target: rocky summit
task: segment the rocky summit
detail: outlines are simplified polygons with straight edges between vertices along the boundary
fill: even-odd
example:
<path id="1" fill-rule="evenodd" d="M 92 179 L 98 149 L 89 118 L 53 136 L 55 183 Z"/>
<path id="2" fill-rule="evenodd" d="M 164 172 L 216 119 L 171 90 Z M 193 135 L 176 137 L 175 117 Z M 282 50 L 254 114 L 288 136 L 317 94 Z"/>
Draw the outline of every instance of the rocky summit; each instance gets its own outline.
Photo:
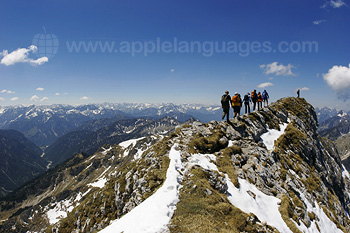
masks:
<path id="1" fill-rule="evenodd" d="M 206 124 L 197 121 L 181 125 L 167 136 L 155 135 L 129 140 L 116 145 L 105 145 L 92 155 L 79 154 L 1 200 L 1 221 L 0 232 L 185 232 L 350 232 L 350 174 L 343 166 L 337 151 L 332 142 L 319 136 L 317 132 L 318 123 L 314 108 L 302 98 L 284 98 L 259 111 L 233 119 L 229 123 L 213 121 Z"/>

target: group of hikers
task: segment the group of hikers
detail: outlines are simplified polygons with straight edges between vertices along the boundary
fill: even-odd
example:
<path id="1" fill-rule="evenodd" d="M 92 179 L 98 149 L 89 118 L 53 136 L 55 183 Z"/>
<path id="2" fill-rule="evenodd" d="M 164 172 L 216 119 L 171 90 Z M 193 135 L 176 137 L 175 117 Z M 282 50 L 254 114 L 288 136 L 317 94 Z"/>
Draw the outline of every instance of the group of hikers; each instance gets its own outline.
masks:
<path id="1" fill-rule="evenodd" d="M 229 91 L 225 91 L 225 93 L 222 97 L 221 102 L 223 110 L 223 112 L 222 119 L 227 118 L 227 121 L 229 121 L 229 115 L 230 109 L 232 106 L 234 114 L 233 118 L 240 115 L 240 111 L 244 102 L 245 109 L 245 113 L 250 113 L 250 105 L 252 102 L 252 110 L 254 111 L 257 106 L 258 111 L 263 108 L 262 107 L 262 103 L 264 103 L 264 106 L 268 106 L 268 103 L 269 95 L 265 89 L 262 93 L 253 90 L 250 95 L 249 91 L 242 99 L 240 94 L 236 92 L 232 98 L 229 94 Z"/>

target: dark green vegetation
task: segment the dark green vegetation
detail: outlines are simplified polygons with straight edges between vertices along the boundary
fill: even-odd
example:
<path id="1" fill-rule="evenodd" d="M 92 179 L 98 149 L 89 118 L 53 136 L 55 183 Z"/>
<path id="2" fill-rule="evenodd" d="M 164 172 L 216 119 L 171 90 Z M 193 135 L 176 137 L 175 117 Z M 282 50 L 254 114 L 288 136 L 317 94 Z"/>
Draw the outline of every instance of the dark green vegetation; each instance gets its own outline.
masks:
<path id="1" fill-rule="evenodd" d="M 220 140 L 224 135 L 224 133 L 219 129 L 209 136 L 205 137 L 204 136 L 200 134 L 195 137 L 194 138 L 189 144 L 189 149 L 191 153 L 204 153 L 202 154 L 209 153 L 213 153 L 225 148 L 228 144 L 227 141 L 220 141 Z"/>
<path id="2" fill-rule="evenodd" d="M 1 197 L 18 188 L 27 182 L 39 175 L 45 172 L 47 163 L 44 159 L 41 158 L 41 149 L 25 138 L 24 135 L 17 131 L 13 130 L 0 130 L 0 197 Z"/>

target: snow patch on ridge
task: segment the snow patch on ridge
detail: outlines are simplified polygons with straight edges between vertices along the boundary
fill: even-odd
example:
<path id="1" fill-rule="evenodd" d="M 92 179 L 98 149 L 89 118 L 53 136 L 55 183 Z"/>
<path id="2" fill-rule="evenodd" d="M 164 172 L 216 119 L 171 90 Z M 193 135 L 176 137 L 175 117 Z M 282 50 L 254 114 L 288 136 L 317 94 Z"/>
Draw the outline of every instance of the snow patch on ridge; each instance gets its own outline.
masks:
<path id="1" fill-rule="evenodd" d="M 344 165 L 342 165 L 342 175 L 343 179 L 349 179 L 350 181 L 350 174 Z M 348 195 L 350 199 L 350 192 L 348 191 L 345 192 L 348 194 Z"/>
<path id="2" fill-rule="evenodd" d="M 104 177 L 103 177 L 105 173 L 109 170 L 110 170 L 111 166 L 109 166 L 109 167 L 105 169 L 102 173 L 97 179 L 95 182 L 88 184 L 90 186 L 95 187 L 102 188 L 104 187 L 106 182 L 108 181 L 106 176 Z"/>
<path id="3" fill-rule="evenodd" d="M 134 147 L 138 141 L 143 139 L 146 137 L 140 137 L 142 138 L 132 139 L 119 143 L 119 146 L 123 147 L 125 150 L 123 156 L 123 157 L 127 156 L 131 149 L 127 149 L 131 146 Z M 136 154 L 135 153 L 135 158 L 134 158 L 135 160 L 140 158 L 143 152 L 142 150 L 138 150 Z"/>
<path id="4" fill-rule="evenodd" d="M 120 146 L 124 148 L 126 148 L 130 146 L 130 145 L 134 145 L 137 141 L 142 139 L 145 137 L 143 137 L 136 139 L 132 139 L 119 143 L 119 147 Z"/>
<path id="5" fill-rule="evenodd" d="M 50 224 L 52 225 L 56 223 L 62 219 L 66 217 L 67 217 L 67 213 L 72 211 L 74 208 L 72 200 L 68 199 L 69 200 L 63 200 L 59 202 L 52 204 L 55 206 L 53 208 L 48 210 L 46 213 L 47 216 Z"/>
<path id="6" fill-rule="evenodd" d="M 284 123 L 279 125 L 280 127 L 280 132 L 279 130 L 271 129 L 267 129 L 269 130 L 265 133 L 261 135 L 262 142 L 263 142 L 268 150 L 273 150 L 274 148 L 274 144 L 275 140 L 277 140 L 280 136 L 284 134 L 285 130 L 287 127 L 288 123 Z"/>
<path id="7" fill-rule="evenodd" d="M 107 179 L 106 178 L 102 178 L 93 183 L 87 184 L 90 186 L 95 187 L 102 188 L 104 187 L 106 182 L 107 182 Z"/>
<path id="8" fill-rule="evenodd" d="M 90 188 L 84 193 L 79 192 L 75 197 L 73 195 L 71 198 L 62 200 L 58 202 L 52 203 L 45 207 L 46 215 L 51 225 L 55 224 L 61 220 L 62 219 L 67 217 L 68 213 L 72 211 L 78 204 L 83 197 L 90 192 L 92 188 Z M 33 218 L 34 215 L 30 217 Z"/>
<path id="9" fill-rule="evenodd" d="M 306 204 L 307 210 L 309 212 L 314 212 L 318 218 L 318 221 L 311 221 L 311 225 L 308 229 L 301 220 L 300 223 L 302 224 L 298 225 L 296 222 L 295 225 L 303 232 L 308 232 L 312 233 L 315 232 L 319 232 L 315 222 L 317 222 L 318 225 L 321 233 L 331 233 L 329 232 L 336 233 L 343 233 L 343 231 L 338 228 L 337 227 L 335 223 L 330 220 L 323 210 L 315 201 L 314 206 L 307 200 L 303 193 L 299 190 L 296 190 L 299 192 L 301 200 Z"/>
<path id="10" fill-rule="evenodd" d="M 243 211 L 247 213 L 252 213 L 258 217 L 260 221 L 265 221 L 269 225 L 275 227 L 278 231 L 283 232 L 292 232 L 288 227 L 284 221 L 279 211 L 279 207 L 278 203 L 282 201 L 274 196 L 270 196 L 265 194 L 256 188 L 256 186 L 243 179 L 238 178 L 240 188 L 236 188 L 233 184 L 229 178 L 227 174 L 225 174 L 227 182 L 229 195 L 228 196 L 228 200 L 235 206 Z M 249 195 L 248 191 L 255 193 L 255 198 Z"/>
<path id="11" fill-rule="evenodd" d="M 105 233 L 116 233 L 120 232 L 129 233 L 146 233 L 163 232 L 168 231 L 167 225 L 170 221 L 176 208 L 176 206 L 179 201 L 179 190 L 181 186 L 180 184 L 183 177 L 179 171 L 179 170 L 183 169 L 183 165 L 181 161 L 181 152 L 175 149 L 177 145 L 176 143 L 171 149 L 169 154 L 170 162 L 168 170 L 167 169 L 166 179 L 161 187 L 152 195 L 128 213 L 119 219 L 115 220 L 107 227 L 100 232 Z"/>
<path id="12" fill-rule="evenodd" d="M 213 163 L 210 161 L 216 161 L 216 156 L 211 154 L 194 154 L 188 159 L 190 163 L 190 164 L 194 165 L 198 165 L 205 169 L 211 170 L 218 171 L 218 170 L 217 166 Z"/>
<path id="13" fill-rule="evenodd" d="M 346 176 L 349 180 L 350 179 L 350 175 L 348 171 L 347 170 L 343 164 L 342 166 L 342 175 L 345 180 Z"/>

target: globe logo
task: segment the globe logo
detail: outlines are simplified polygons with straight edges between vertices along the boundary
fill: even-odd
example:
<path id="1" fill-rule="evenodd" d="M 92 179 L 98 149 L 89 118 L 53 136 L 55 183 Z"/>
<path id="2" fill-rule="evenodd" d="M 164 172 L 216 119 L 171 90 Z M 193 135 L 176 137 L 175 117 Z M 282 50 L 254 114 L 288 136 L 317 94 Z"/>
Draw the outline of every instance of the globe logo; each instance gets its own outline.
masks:
<path id="1" fill-rule="evenodd" d="M 46 34 L 46 31 L 44 27 L 45 34 L 38 34 L 33 37 L 32 44 L 36 46 L 39 49 L 34 53 L 39 57 L 46 57 L 50 59 L 51 58 L 57 53 L 59 45 L 59 41 L 56 35 L 52 34 Z"/>

